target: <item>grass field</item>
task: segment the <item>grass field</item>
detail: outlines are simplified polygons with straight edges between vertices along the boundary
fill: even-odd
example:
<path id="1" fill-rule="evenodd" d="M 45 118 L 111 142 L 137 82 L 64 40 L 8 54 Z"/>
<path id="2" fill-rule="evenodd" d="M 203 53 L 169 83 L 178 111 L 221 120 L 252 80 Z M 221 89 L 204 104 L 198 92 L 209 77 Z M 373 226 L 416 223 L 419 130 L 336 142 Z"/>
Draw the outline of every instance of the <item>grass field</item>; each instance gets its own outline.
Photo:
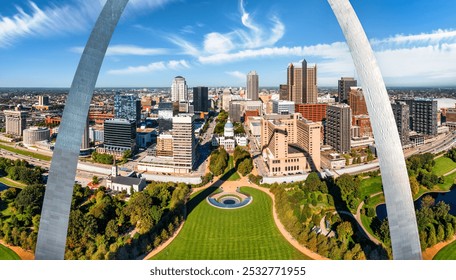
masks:
<path id="1" fill-rule="evenodd" d="M 0 183 L 1 183 L 10 187 L 21 188 L 25 187 L 26 185 L 24 184 L 13 180 L 5 177 L 0 177 Z"/>
<path id="2" fill-rule="evenodd" d="M 363 200 L 366 197 L 370 197 L 371 195 L 382 191 L 382 184 L 380 175 L 375 177 L 371 177 L 367 179 L 361 180 L 360 194 L 359 198 L 360 196 Z"/>
<path id="3" fill-rule="evenodd" d="M 212 191 L 203 191 L 196 195 L 189 203 L 188 211 L 190 212 L 182 230 L 173 242 L 166 248 L 151 259 L 164 260 L 241 260 L 245 259 L 256 260 L 277 260 L 310 259 L 298 251 L 285 240 L 275 225 L 272 215 L 272 201 L 264 192 L 243 186 L 242 191 L 253 196 L 253 202 L 244 208 L 227 210 L 213 207 L 208 204 L 205 199 Z"/>
<path id="4" fill-rule="evenodd" d="M 225 174 L 230 174 L 230 175 L 227 179 L 227 181 L 236 181 L 240 179 L 240 175 L 236 172 L 234 164 L 233 156 L 230 156 L 229 159 L 227 168 L 225 170 Z"/>
<path id="5" fill-rule="evenodd" d="M 0 260 L 20 260 L 20 258 L 15 252 L 4 246 L 0 244 Z"/>
<path id="6" fill-rule="evenodd" d="M 435 165 L 433 168 L 433 172 L 438 176 L 439 176 L 443 175 L 451 171 L 456 168 L 456 163 L 452 160 L 451 159 L 444 156 L 435 159 Z"/>
<path id="7" fill-rule="evenodd" d="M 46 161 L 51 161 L 51 157 L 49 156 L 44 155 L 28 151 L 20 149 L 17 149 L 8 145 L 2 144 L 0 144 L 0 148 L 11 152 L 23 155 L 32 157 L 38 159 Z"/>
<path id="8" fill-rule="evenodd" d="M 453 241 L 453 242 L 443 248 L 435 255 L 433 259 L 436 260 L 456 260 L 456 241 Z"/>

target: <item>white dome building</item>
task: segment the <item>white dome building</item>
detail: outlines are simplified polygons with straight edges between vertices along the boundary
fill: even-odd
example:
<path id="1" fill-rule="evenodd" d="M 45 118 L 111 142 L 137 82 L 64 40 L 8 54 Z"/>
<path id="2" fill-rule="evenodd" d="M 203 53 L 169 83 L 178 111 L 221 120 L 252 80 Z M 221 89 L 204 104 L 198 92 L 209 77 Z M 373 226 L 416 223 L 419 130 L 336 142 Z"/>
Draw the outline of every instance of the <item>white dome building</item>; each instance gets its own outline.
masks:
<path id="1" fill-rule="evenodd" d="M 224 137 L 234 137 L 234 127 L 230 120 L 228 118 L 228 120 L 224 127 Z"/>

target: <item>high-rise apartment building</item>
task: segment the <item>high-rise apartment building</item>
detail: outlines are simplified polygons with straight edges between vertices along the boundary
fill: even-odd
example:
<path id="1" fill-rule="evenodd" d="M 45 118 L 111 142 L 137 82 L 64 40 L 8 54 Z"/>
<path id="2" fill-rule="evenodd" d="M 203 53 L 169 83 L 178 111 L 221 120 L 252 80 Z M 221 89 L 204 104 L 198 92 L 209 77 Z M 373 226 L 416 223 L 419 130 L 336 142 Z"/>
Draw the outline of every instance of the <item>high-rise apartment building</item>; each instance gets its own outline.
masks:
<path id="1" fill-rule="evenodd" d="M 356 87 L 357 85 L 357 80 L 351 77 L 341 77 L 341 78 L 338 82 L 338 92 L 339 102 L 348 103 L 349 101 L 350 86 L 351 87 Z"/>
<path id="2" fill-rule="evenodd" d="M 438 120 L 438 105 L 437 100 L 430 99 L 426 98 L 417 98 L 413 99 L 402 99 L 397 101 L 405 102 L 409 106 L 410 118 L 410 129 L 418 133 L 421 133 L 427 135 L 437 135 Z"/>
<path id="3" fill-rule="evenodd" d="M 258 100 L 259 92 L 259 77 L 256 71 L 252 71 L 248 73 L 247 78 L 247 99 L 252 100 Z"/>
<path id="4" fill-rule="evenodd" d="M 190 173 L 196 161 L 196 149 L 197 143 L 195 138 L 194 129 L 195 115 L 188 115 L 182 114 L 177 116 L 173 117 L 173 127 L 172 131 L 173 141 L 173 146 L 174 168 L 176 173 Z"/>
<path id="5" fill-rule="evenodd" d="M 289 65 L 287 71 L 288 100 L 293 101 L 297 104 L 303 104 L 301 103 L 310 104 L 317 103 L 318 92 L 317 81 L 317 65 L 309 68 L 307 66 L 307 61 L 303 59 L 301 67 L 296 67 L 292 64 Z"/>
<path id="6" fill-rule="evenodd" d="M 243 101 L 231 101 L 229 107 L 229 116 L 232 122 L 240 122 L 242 121 L 241 117 L 243 116 Z"/>
<path id="7" fill-rule="evenodd" d="M 352 122 L 350 105 L 342 104 L 338 104 L 336 105 L 329 105 L 327 108 L 327 115 L 325 133 L 326 144 L 330 145 L 339 152 L 346 153 L 350 151 L 351 137 L 351 122 Z"/>
<path id="8" fill-rule="evenodd" d="M 5 110 L 4 113 L 5 116 L 6 134 L 9 134 L 17 136 L 22 136 L 24 128 L 25 130 L 26 128 L 26 124 L 27 112 L 20 109 L 20 107 L 17 107 L 16 110 Z"/>
<path id="9" fill-rule="evenodd" d="M 194 87 L 193 90 L 193 100 L 194 112 L 208 112 L 208 87 L 203 87 L 199 86 L 201 87 Z"/>
<path id="10" fill-rule="evenodd" d="M 409 106 L 404 102 L 402 102 L 398 101 L 398 102 L 391 104 L 393 112 L 401 142 L 402 146 L 409 144 L 410 141 L 409 136 L 410 127 L 409 123 L 410 119 Z"/>
<path id="11" fill-rule="evenodd" d="M 114 99 L 114 110 L 115 118 L 118 119 L 134 120 L 137 126 L 140 124 L 141 118 L 141 100 L 136 97 L 135 95 L 131 94 L 124 94 L 116 93 Z"/>
<path id="12" fill-rule="evenodd" d="M 112 119 L 104 121 L 104 147 L 107 152 L 115 152 L 122 153 L 127 150 L 134 152 L 136 149 L 136 123 L 134 120 L 118 119 Z"/>
<path id="13" fill-rule="evenodd" d="M 188 89 L 185 78 L 181 76 L 176 76 L 173 81 L 172 85 L 171 86 L 171 100 L 181 102 L 188 101 Z"/>

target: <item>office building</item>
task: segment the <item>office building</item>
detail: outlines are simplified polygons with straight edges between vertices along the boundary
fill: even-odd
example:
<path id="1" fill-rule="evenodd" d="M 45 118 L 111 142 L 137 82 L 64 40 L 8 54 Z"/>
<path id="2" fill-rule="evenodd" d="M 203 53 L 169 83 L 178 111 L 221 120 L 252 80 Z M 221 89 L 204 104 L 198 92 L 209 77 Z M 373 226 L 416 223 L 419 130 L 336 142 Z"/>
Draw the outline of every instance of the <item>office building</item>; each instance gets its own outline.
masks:
<path id="1" fill-rule="evenodd" d="M 296 67 L 292 64 L 289 65 L 287 71 L 288 100 L 293 101 L 297 104 L 310 104 L 317 103 L 318 92 L 317 81 L 317 65 L 309 68 L 307 66 L 307 61 L 303 59 L 301 67 Z"/>
<path id="2" fill-rule="evenodd" d="M 402 146 L 404 146 L 410 143 L 409 133 L 410 131 L 410 127 L 409 123 L 410 119 L 409 107 L 405 102 L 401 102 L 399 100 L 398 102 L 391 104 L 398 131 Z"/>
<path id="3" fill-rule="evenodd" d="M 35 145 L 35 143 L 40 141 L 49 140 L 50 136 L 50 132 L 49 128 L 41 127 L 30 127 L 32 128 L 25 129 L 23 132 L 23 144 L 26 146 L 31 146 Z"/>
<path id="4" fill-rule="evenodd" d="M 247 99 L 250 100 L 258 100 L 259 90 L 259 77 L 256 71 L 252 71 L 248 73 L 247 78 Z"/>
<path id="5" fill-rule="evenodd" d="M 174 79 L 171 86 L 171 101 L 175 101 L 182 102 L 188 101 L 188 89 L 185 78 L 181 76 L 178 76 L 174 78 Z"/>
<path id="6" fill-rule="evenodd" d="M 295 104 L 295 113 L 299 113 L 303 116 L 302 117 L 308 120 L 310 120 L 314 122 L 322 122 L 326 117 L 327 104 Z"/>
<path id="7" fill-rule="evenodd" d="M 50 105 L 49 100 L 49 96 L 45 96 L 42 95 L 38 96 L 38 106 L 46 106 Z"/>
<path id="8" fill-rule="evenodd" d="M 134 120 L 116 119 L 113 119 L 104 121 L 104 146 L 105 152 L 115 154 L 120 156 L 124 151 L 129 150 L 135 153 L 136 147 L 136 123 Z"/>
<path id="9" fill-rule="evenodd" d="M 8 134 L 16 136 L 22 136 L 23 132 L 23 131 L 26 127 L 26 124 L 27 112 L 21 110 L 21 106 L 18 106 L 15 111 L 11 110 L 5 110 L 4 112 L 5 118 L 6 134 Z"/>
<path id="10" fill-rule="evenodd" d="M 352 87 L 350 88 L 349 99 L 349 104 L 352 111 L 352 115 L 368 115 L 368 113 L 366 103 L 362 89 L 363 88 L 357 87 Z"/>
<path id="11" fill-rule="evenodd" d="M 337 151 L 342 153 L 346 153 L 350 152 L 351 130 L 351 122 L 352 122 L 350 105 L 342 104 L 336 105 L 329 105 L 327 108 L 327 116 L 326 121 L 325 136 L 326 144 L 330 145 Z"/>
<path id="12" fill-rule="evenodd" d="M 209 101 L 208 100 L 208 87 L 203 87 L 199 86 L 201 87 L 194 87 L 193 90 L 193 102 L 194 112 L 196 113 L 203 112 L 207 112 L 209 111 L 208 106 Z"/>
<path id="13" fill-rule="evenodd" d="M 285 115 L 265 115 L 261 120 L 261 145 L 264 157 L 267 163 L 270 175 L 288 175 L 300 173 L 310 169 L 320 169 L 320 125 L 301 118 L 303 117 L 299 114 Z"/>
<path id="14" fill-rule="evenodd" d="M 230 119 L 234 122 L 240 122 L 242 121 L 241 117 L 243 116 L 243 101 L 231 101 L 229 107 L 229 115 Z"/>
<path id="15" fill-rule="evenodd" d="M 131 94 L 124 94 L 116 93 L 114 97 L 114 114 L 116 119 L 134 120 L 138 126 L 141 119 L 141 101 L 135 95 Z"/>
<path id="16" fill-rule="evenodd" d="M 437 135 L 438 121 L 438 104 L 437 100 L 430 99 L 424 98 L 416 98 L 414 99 L 403 99 L 397 100 L 405 103 L 409 106 L 410 122 L 410 129 L 418 133 L 426 135 Z"/>
<path id="17" fill-rule="evenodd" d="M 279 87 L 279 99 L 282 100 L 289 100 L 288 85 L 286 84 L 281 84 Z"/>
<path id="18" fill-rule="evenodd" d="M 173 155 L 173 136 L 169 133 L 162 133 L 164 134 L 160 134 L 157 138 L 156 151 L 156 156 L 172 157 Z"/>
<path id="19" fill-rule="evenodd" d="M 293 101 L 283 100 L 273 100 L 272 103 L 273 107 L 272 112 L 276 114 L 286 115 L 287 114 L 294 114 L 295 112 L 295 104 Z"/>
<path id="20" fill-rule="evenodd" d="M 182 114 L 175 117 L 173 117 L 173 127 L 172 131 L 173 141 L 173 153 L 175 169 L 175 173 L 190 173 L 196 161 L 196 151 L 197 143 L 195 138 L 194 129 L 195 116 Z"/>
<path id="21" fill-rule="evenodd" d="M 81 146 L 81 150 L 85 150 L 90 148 L 90 144 L 89 129 L 89 120 L 87 117 L 86 125 L 83 132 Z"/>
<path id="22" fill-rule="evenodd" d="M 348 103 L 349 101 L 350 88 L 352 87 L 356 87 L 357 85 L 357 80 L 351 77 L 341 77 L 340 81 L 339 79 L 338 82 L 338 94 L 339 102 L 344 103 Z"/>

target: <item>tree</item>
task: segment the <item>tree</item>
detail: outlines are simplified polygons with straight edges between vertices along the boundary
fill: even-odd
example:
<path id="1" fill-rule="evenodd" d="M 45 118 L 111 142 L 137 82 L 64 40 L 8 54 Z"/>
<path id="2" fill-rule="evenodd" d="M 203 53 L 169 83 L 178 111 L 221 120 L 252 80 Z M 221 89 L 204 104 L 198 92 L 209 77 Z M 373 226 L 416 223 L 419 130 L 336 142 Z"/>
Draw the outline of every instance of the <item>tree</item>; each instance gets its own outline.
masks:
<path id="1" fill-rule="evenodd" d="M 420 187 L 420 185 L 416 178 L 417 177 L 411 176 L 410 177 L 410 184 L 412 195 L 412 196 L 416 196 L 414 195 L 418 194 Z"/>
<path id="2" fill-rule="evenodd" d="M 421 207 L 424 208 L 428 208 L 432 207 L 435 203 L 435 199 L 431 196 L 429 195 L 427 195 L 423 197 L 421 201 Z"/>
<path id="3" fill-rule="evenodd" d="M 346 242 L 348 239 L 348 237 L 353 235 L 353 229 L 351 223 L 347 221 L 344 221 L 337 226 L 336 231 L 338 236 L 341 241 Z"/>
<path id="4" fill-rule="evenodd" d="M 28 213 L 34 215 L 40 213 L 44 197 L 44 193 L 45 189 L 43 185 L 29 185 L 24 188 L 15 199 L 14 204 L 19 213 Z"/>
<path id="5" fill-rule="evenodd" d="M 445 240 L 445 232 L 444 228 L 442 224 L 439 224 L 437 228 L 437 242 L 440 242 Z"/>
<path id="6" fill-rule="evenodd" d="M 452 224 L 450 223 L 449 223 L 446 225 L 445 240 L 451 240 L 454 235 L 454 229 Z"/>
<path id="7" fill-rule="evenodd" d="M 98 177 L 94 175 L 92 178 L 92 183 L 96 185 L 99 183 L 99 178 Z"/>
<path id="8" fill-rule="evenodd" d="M 132 156 L 132 151 L 130 150 L 125 150 L 123 153 L 122 158 L 122 162 L 124 162 L 124 163 L 128 161 L 128 158 L 129 160 Z"/>
<path id="9" fill-rule="evenodd" d="M 253 169 L 253 162 L 251 158 L 245 158 L 238 166 L 237 170 L 241 173 L 242 176 L 245 176 L 250 173 Z"/>

